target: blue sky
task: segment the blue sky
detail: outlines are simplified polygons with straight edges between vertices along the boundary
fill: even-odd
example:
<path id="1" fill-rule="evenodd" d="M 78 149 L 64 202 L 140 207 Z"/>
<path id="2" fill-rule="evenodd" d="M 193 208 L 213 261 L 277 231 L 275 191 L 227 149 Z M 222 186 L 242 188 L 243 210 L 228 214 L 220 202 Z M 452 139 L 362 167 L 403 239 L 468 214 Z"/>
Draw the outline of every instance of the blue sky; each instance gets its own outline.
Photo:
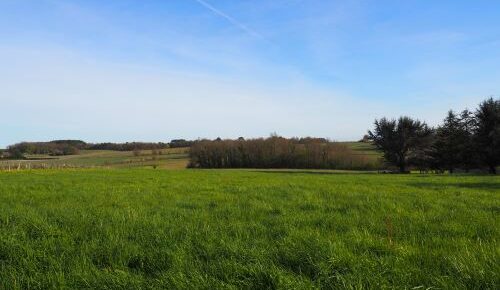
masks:
<path id="1" fill-rule="evenodd" d="M 240 1 L 212 0 L 71 1 L 53 0 L 0 0 L 0 147 L 21 141 L 75 138 L 93 142 L 115 141 L 167 141 L 174 138 L 224 138 L 268 136 L 272 131 L 285 136 L 317 136 L 340 140 L 356 140 L 366 133 L 375 118 L 409 115 L 436 125 L 450 109 L 473 108 L 487 96 L 500 94 L 500 1 L 411 1 L 388 1 L 244 0 Z"/>

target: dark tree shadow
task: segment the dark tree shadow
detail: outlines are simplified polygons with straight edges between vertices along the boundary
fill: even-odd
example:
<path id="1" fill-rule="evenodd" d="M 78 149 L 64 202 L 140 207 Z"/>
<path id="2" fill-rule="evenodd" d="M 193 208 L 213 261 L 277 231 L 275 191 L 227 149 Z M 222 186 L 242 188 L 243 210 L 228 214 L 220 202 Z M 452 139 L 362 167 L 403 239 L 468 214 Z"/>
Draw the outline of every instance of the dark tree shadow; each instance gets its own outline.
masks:
<path id="1" fill-rule="evenodd" d="M 346 171 L 341 170 L 337 171 L 331 171 L 309 170 L 273 170 L 275 169 L 268 170 L 263 169 L 259 170 L 250 170 L 250 172 L 255 172 L 273 174 L 303 174 L 324 175 L 345 174 L 364 174 L 375 173 L 377 172 L 369 171 L 352 171 L 344 170 Z"/>
<path id="2" fill-rule="evenodd" d="M 407 185 L 420 188 L 431 188 L 438 189 L 444 187 L 451 187 L 460 188 L 475 189 L 498 190 L 500 190 L 500 183 L 498 182 L 470 182 L 448 183 L 439 183 L 419 182 L 410 182 L 412 183 L 407 183 Z"/>

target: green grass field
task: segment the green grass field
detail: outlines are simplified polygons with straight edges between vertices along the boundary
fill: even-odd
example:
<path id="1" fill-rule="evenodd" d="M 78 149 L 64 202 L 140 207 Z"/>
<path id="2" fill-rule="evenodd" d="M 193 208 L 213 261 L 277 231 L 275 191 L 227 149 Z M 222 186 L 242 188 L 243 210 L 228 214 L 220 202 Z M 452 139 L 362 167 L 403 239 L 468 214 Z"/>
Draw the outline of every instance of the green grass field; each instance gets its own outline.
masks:
<path id="1" fill-rule="evenodd" d="M 112 168 L 152 168 L 154 167 L 164 169 L 182 169 L 186 168 L 189 162 L 189 148 L 171 148 L 160 150 L 162 154 L 154 156 L 151 150 L 143 150 L 138 157 L 131 151 L 91 150 L 83 150 L 77 155 L 58 156 L 40 155 L 28 155 L 26 160 L 0 160 L 0 170 L 35 169 L 45 168 L 51 169 L 74 168 L 93 168 L 97 167 Z M 353 150 L 354 155 L 362 156 L 366 163 L 375 165 L 382 164 L 381 159 L 381 154 L 375 150 L 374 146 L 368 143 L 356 142 L 340 142 Z"/>
<path id="2" fill-rule="evenodd" d="M 373 156 L 377 158 L 383 157 L 382 156 L 382 154 L 376 150 L 375 146 L 373 144 L 361 142 L 340 142 L 340 143 L 345 145 L 352 149 L 354 152 L 359 154 Z"/>
<path id="3" fill-rule="evenodd" d="M 10 164 L 11 170 L 15 170 L 19 167 L 20 169 L 37 168 L 91 168 L 95 167 L 116 168 L 128 168 L 147 167 L 152 168 L 153 166 L 164 169 L 185 169 L 189 161 L 188 148 L 161 149 L 161 155 L 152 155 L 152 150 L 146 150 L 140 151 L 140 155 L 136 156 L 132 151 L 91 150 L 83 150 L 77 155 L 72 155 L 55 157 L 46 155 L 29 155 L 27 160 L 0 160 L 0 170 L 8 170 Z"/>
<path id="4" fill-rule="evenodd" d="M 500 236 L 500 178 L 491 176 L 405 175 L 318 173 L 304 171 L 197 170 L 109 169 L 85 169 L 0 172 L 0 289 L 92 288 L 97 289 L 235 289 L 318 288 L 349 289 L 372 288 L 425 289 L 498 289 L 500 285 L 500 251 L 498 243 Z"/>

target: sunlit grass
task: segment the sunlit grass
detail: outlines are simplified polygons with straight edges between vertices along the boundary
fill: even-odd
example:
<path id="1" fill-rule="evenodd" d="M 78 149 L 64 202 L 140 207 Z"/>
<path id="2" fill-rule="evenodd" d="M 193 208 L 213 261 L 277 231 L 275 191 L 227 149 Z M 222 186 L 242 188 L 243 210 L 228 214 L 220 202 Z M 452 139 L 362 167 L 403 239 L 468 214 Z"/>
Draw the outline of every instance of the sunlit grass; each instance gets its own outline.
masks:
<path id="1" fill-rule="evenodd" d="M 145 169 L 111 170 L 85 170 L 0 172 L 0 288 L 34 289 L 59 288 L 184 288 L 188 289 L 245 288 L 262 289 L 285 288 L 381 288 L 386 287 L 426 289 L 430 287 L 450 289 L 498 289 L 500 281 L 499 266 L 500 178 L 490 176 L 441 176 L 354 174 L 335 174 L 293 171 L 186 170 L 174 171 Z"/>

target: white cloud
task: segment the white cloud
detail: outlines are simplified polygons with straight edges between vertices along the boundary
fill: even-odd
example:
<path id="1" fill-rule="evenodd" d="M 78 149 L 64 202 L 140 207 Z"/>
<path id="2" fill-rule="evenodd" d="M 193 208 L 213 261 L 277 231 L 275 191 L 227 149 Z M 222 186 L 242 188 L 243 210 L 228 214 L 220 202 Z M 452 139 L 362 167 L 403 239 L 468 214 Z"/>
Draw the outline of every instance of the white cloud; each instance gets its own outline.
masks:
<path id="1" fill-rule="evenodd" d="M 221 17 L 229 21 L 230 23 L 244 31 L 250 35 L 261 38 L 264 38 L 261 34 L 255 31 L 242 23 L 233 17 L 230 16 L 224 12 L 219 9 L 216 8 L 207 2 L 203 0 L 193 0 L 199 3 L 204 7 Z"/>

